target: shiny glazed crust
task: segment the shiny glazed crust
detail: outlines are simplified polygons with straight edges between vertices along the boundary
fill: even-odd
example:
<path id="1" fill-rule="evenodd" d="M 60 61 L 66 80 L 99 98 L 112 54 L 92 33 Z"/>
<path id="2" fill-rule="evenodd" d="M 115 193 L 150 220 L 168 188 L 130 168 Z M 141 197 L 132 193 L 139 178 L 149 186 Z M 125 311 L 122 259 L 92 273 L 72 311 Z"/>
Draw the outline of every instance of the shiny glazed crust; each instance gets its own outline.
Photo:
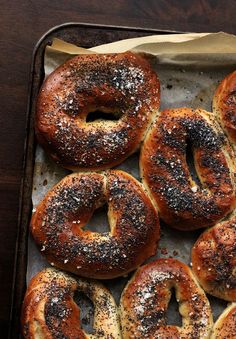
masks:
<path id="1" fill-rule="evenodd" d="M 141 264 L 149 257 L 155 254 L 159 237 L 159 221 L 157 213 L 141 184 L 126 172 L 116 170 L 99 173 L 77 173 L 67 176 L 51 189 L 37 207 L 31 221 L 31 232 L 42 253 L 50 263 L 60 268 L 85 277 L 103 279 L 118 277 L 132 271 Z M 110 232 L 104 233 L 98 233 L 82 229 L 88 223 L 96 208 L 108 203 L 108 218 L 110 226 Z"/>
<path id="2" fill-rule="evenodd" d="M 162 111 L 146 136 L 141 152 L 140 161 L 141 176 L 144 184 L 158 207 L 161 218 L 168 224 L 180 230 L 190 230 L 208 226 L 214 224 L 230 212 L 235 207 L 235 184 L 234 180 L 235 169 L 232 150 L 227 140 L 212 114 L 200 109 L 194 110 L 187 108 L 180 108 L 176 109 L 169 109 Z M 187 142 L 190 142 L 193 152 L 195 167 L 201 182 L 202 188 L 192 179 L 186 159 Z"/>
<path id="3" fill-rule="evenodd" d="M 77 339 L 96 338 L 117 339 L 121 338 L 120 331 L 118 312 L 114 299 L 107 289 L 97 282 L 85 280 L 81 278 L 75 279 L 60 271 L 51 268 L 47 268 L 39 273 L 32 279 L 26 292 L 23 304 L 21 321 L 22 325 L 22 333 L 25 339 L 47 339 L 60 338 Z M 94 305 L 94 335 L 86 334 L 80 326 L 80 309 L 74 301 L 73 297 L 76 290 L 84 292 L 92 301 Z"/>
<path id="4" fill-rule="evenodd" d="M 206 292 L 220 298 L 230 301 L 236 301 L 236 216 L 234 216 L 230 219 L 220 223 L 203 233 L 196 242 L 192 250 L 192 258 L 193 270 L 201 285 Z"/>
<path id="5" fill-rule="evenodd" d="M 122 294 L 120 307 L 121 317 L 121 322 L 123 338 L 128 339 L 144 338 L 153 339 L 181 338 L 182 339 L 200 339 L 209 338 L 212 325 L 212 318 L 210 305 L 202 289 L 201 289 L 188 266 L 174 259 L 159 259 L 139 268 L 131 280 L 125 288 Z M 171 289 L 175 288 L 176 298 L 180 304 L 179 311 L 182 316 L 182 327 L 166 324 L 166 313 L 171 296 Z"/>
<path id="6" fill-rule="evenodd" d="M 78 55 L 65 63 L 48 76 L 44 82 L 38 97 L 36 110 L 35 127 L 38 140 L 55 161 L 64 167 L 75 170 L 89 170 L 110 168 L 120 163 L 138 148 L 152 120 L 155 116 L 159 107 L 160 95 L 160 85 L 156 74 L 152 69 L 148 61 L 139 55 L 129 52 L 124 53 L 102 55 L 100 54 Z M 98 119 L 92 122 L 86 122 L 87 113 L 99 110 L 105 113 L 113 113 L 120 118 L 116 121 Z"/>
<path id="7" fill-rule="evenodd" d="M 224 130 L 228 136 L 234 147 L 236 143 L 236 71 L 226 76 L 217 88 L 213 100 L 213 108 Z"/>
<path id="8" fill-rule="evenodd" d="M 236 335 L 236 303 L 232 303 L 232 304 L 228 306 L 225 310 L 220 316 L 214 325 L 213 330 L 211 337 L 211 339 L 235 339 Z"/>

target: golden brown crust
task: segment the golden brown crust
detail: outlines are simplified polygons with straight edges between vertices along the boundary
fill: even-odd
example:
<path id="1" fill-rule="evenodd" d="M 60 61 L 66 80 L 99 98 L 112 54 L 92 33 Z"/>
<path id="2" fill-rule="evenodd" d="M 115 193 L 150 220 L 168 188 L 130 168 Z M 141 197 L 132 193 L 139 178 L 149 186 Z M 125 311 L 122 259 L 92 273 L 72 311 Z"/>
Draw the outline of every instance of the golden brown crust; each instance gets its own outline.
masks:
<path id="1" fill-rule="evenodd" d="M 219 126 L 214 119 L 211 113 L 199 109 L 195 110 L 189 108 L 168 109 L 160 113 L 155 123 L 149 131 L 145 139 L 141 152 L 140 162 L 141 174 L 144 184 L 150 193 L 156 203 L 160 213 L 161 218 L 168 224 L 180 230 L 188 230 L 195 229 L 212 225 L 221 219 L 233 209 L 235 205 L 235 184 L 234 180 L 235 168 L 232 155 L 232 150 L 228 142 Z M 202 189 L 192 179 L 186 160 L 186 154 L 187 140 L 191 143 L 194 157 L 195 167 L 202 185 Z"/>
<path id="2" fill-rule="evenodd" d="M 67 176 L 48 192 L 46 196 L 37 207 L 31 221 L 31 232 L 43 255 L 57 267 L 85 277 L 104 279 L 117 277 L 123 275 L 139 266 L 146 259 L 156 253 L 157 245 L 159 238 L 159 222 L 157 213 L 141 184 L 130 175 L 122 171 L 114 170 L 101 173 L 78 173 Z M 100 234 L 88 230 L 83 231 L 82 227 L 89 221 L 95 209 L 108 202 L 108 218 L 111 228 L 110 232 Z"/>
<path id="3" fill-rule="evenodd" d="M 174 259 L 159 259 L 139 268 L 122 293 L 120 309 L 121 311 L 121 324 L 123 337 L 127 339 L 142 338 L 154 339 L 159 338 L 165 338 L 198 339 L 209 338 L 212 325 L 212 317 L 209 303 L 203 291 L 198 284 L 188 266 Z M 166 314 L 171 295 L 171 289 L 175 288 L 176 298 L 180 304 L 179 310 L 183 318 L 183 323 L 182 327 L 175 326 L 166 324 Z"/>
<path id="4" fill-rule="evenodd" d="M 225 77 L 217 88 L 213 100 L 213 108 L 224 130 L 228 136 L 234 146 L 236 143 L 236 70 L 234 72 Z"/>
<path id="5" fill-rule="evenodd" d="M 193 270 L 201 285 L 206 292 L 220 298 L 230 301 L 236 301 L 236 216 L 234 216 L 230 219 L 220 223 L 203 233 L 196 242 L 192 250 L 192 258 Z"/>
<path id="6" fill-rule="evenodd" d="M 213 328 L 213 333 L 212 331 L 211 339 L 235 339 L 236 335 L 236 303 L 233 303 L 227 307 L 217 320 Z"/>
<path id="7" fill-rule="evenodd" d="M 23 304 L 21 321 L 22 327 L 22 333 L 25 339 L 51 339 L 56 338 L 81 339 L 98 338 L 115 339 L 120 338 L 120 330 L 118 312 L 115 302 L 113 298 L 106 288 L 97 282 L 85 280 L 80 278 L 76 279 L 60 271 L 51 268 L 47 268 L 37 274 L 31 281 L 26 292 Z M 94 335 L 90 335 L 84 332 L 80 325 L 80 311 L 73 299 L 73 295 L 76 290 L 82 291 L 93 301 L 95 310 L 94 315 Z"/>
<path id="8" fill-rule="evenodd" d="M 152 69 L 148 61 L 139 55 L 129 52 L 124 53 L 103 55 L 99 54 L 79 55 L 68 61 L 51 73 L 44 82 L 38 97 L 35 124 L 36 133 L 39 141 L 48 153 L 59 163 L 63 166 L 70 169 L 83 170 L 104 169 L 112 167 L 120 163 L 136 150 L 143 139 L 146 131 L 149 126 L 159 107 L 160 91 L 159 81 L 156 74 Z M 99 120 L 87 123 L 86 118 L 89 113 L 98 110 L 108 113 L 112 112 L 121 116 L 118 121 Z"/>

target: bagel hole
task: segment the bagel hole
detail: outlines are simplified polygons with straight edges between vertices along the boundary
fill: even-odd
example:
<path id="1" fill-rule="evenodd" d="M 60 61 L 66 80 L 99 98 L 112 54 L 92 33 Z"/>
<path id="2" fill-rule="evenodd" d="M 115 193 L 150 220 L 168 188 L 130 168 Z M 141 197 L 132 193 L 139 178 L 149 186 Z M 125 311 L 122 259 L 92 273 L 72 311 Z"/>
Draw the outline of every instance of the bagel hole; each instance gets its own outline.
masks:
<path id="1" fill-rule="evenodd" d="M 194 162 L 194 157 L 192 148 L 190 143 L 187 143 L 186 154 L 186 159 L 187 165 L 189 169 L 191 176 L 195 183 L 201 188 L 202 188 L 202 185 L 197 173 Z"/>
<path id="2" fill-rule="evenodd" d="M 208 299 L 210 303 L 212 310 L 214 310 L 213 314 L 213 318 L 214 322 L 215 322 L 225 309 L 227 307 L 228 303 L 229 302 L 222 299 L 217 298 L 210 295 L 208 295 Z"/>
<path id="3" fill-rule="evenodd" d="M 108 215 L 108 206 L 109 205 L 105 204 L 104 205 L 96 210 L 95 211 L 93 215 L 89 221 L 83 228 L 85 230 L 98 233 L 108 233 L 110 232 L 110 228 L 107 213 Z"/>
<path id="4" fill-rule="evenodd" d="M 86 118 L 86 121 L 87 123 L 92 122 L 99 120 L 105 120 L 114 121 L 118 121 L 120 119 L 121 115 L 121 114 L 114 112 L 105 112 L 100 110 L 96 110 L 96 111 L 89 112 Z"/>
<path id="5" fill-rule="evenodd" d="M 168 306 L 166 316 L 167 321 L 167 325 L 182 326 L 182 317 L 180 313 L 179 312 L 179 305 L 176 299 L 175 288 L 171 289 L 171 297 Z"/>
<path id="6" fill-rule="evenodd" d="M 93 303 L 86 295 L 86 294 L 81 291 L 76 291 L 74 295 L 74 301 L 78 306 L 80 310 L 80 320 L 81 326 L 86 333 L 93 334 L 94 332 L 93 324 L 94 322 L 94 307 Z"/>

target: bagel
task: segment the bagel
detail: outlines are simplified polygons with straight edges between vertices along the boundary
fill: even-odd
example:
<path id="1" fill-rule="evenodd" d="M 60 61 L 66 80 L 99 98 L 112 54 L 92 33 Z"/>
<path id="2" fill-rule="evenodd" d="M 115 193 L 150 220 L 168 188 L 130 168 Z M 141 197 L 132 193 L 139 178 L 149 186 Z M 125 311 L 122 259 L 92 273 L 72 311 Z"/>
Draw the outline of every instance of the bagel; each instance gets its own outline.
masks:
<path id="1" fill-rule="evenodd" d="M 135 269 L 149 257 L 155 254 L 159 237 L 159 221 L 157 213 L 141 184 L 130 175 L 125 172 L 117 170 L 112 170 L 101 173 L 76 173 L 67 176 L 51 189 L 37 207 L 31 219 L 31 230 L 33 237 L 41 251 L 48 261 L 57 267 L 85 277 L 103 279 L 107 279 L 121 276 Z M 100 234 L 82 229 L 92 216 L 95 209 L 105 204 L 108 203 L 108 218 L 110 226 L 110 232 Z"/>
<path id="2" fill-rule="evenodd" d="M 159 107 L 160 95 L 160 86 L 158 78 L 148 61 L 141 56 L 130 52 L 118 54 L 99 54 L 79 55 L 69 60 L 59 67 L 47 77 L 43 84 L 37 99 L 35 122 L 35 128 L 38 141 L 57 163 L 68 169 L 77 170 L 90 170 L 110 168 L 122 162 L 131 154 L 137 150 L 149 126 Z M 103 112 L 107 118 L 93 121 L 86 121 L 89 113 L 95 111 Z M 109 112 L 116 116 L 117 121 L 109 120 Z"/>
<path id="3" fill-rule="evenodd" d="M 37 274 L 31 281 L 26 292 L 23 303 L 21 320 L 23 337 L 29 339 L 45 339 L 60 338 L 75 339 L 98 338 L 117 339 L 121 338 L 119 320 L 116 304 L 111 294 L 107 289 L 97 282 L 85 280 L 81 278 L 75 279 L 60 271 L 51 268 L 47 268 Z M 85 333 L 80 324 L 80 310 L 73 299 L 74 294 L 76 290 L 82 291 L 90 298 L 94 305 L 94 331 L 93 335 Z"/>
<path id="4" fill-rule="evenodd" d="M 162 111 L 153 125 L 148 132 L 141 150 L 140 162 L 141 176 L 144 184 L 155 202 L 160 213 L 160 217 L 169 225 L 180 230 L 191 230 L 209 226 L 214 224 L 232 211 L 235 205 L 235 184 L 234 179 L 235 169 L 233 161 L 233 152 L 227 140 L 212 114 L 200 109 L 195 110 L 188 108 L 177 108 Z M 193 152 L 196 171 L 201 182 L 201 187 L 192 179 L 186 159 L 187 142 L 190 142 Z"/>
<path id="5" fill-rule="evenodd" d="M 214 325 L 213 330 L 211 337 L 211 339 L 235 339 L 236 333 L 236 303 L 232 303 L 232 304 L 228 306 L 225 310 L 220 316 Z"/>
<path id="6" fill-rule="evenodd" d="M 122 293 L 120 305 L 121 323 L 123 338 L 127 339 L 146 338 L 150 339 L 179 338 L 183 339 L 188 338 L 200 339 L 209 338 L 210 333 L 212 326 L 212 318 L 210 305 L 202 289 L 201 289 L 188 266 L 175 259 L 158 259 L 139 268 Z M 180 304 L 179 311 L 182 316 L 182 326 L 166 325 L 166 314 L 171 295 L 171 289 L 175 289 L 177 299 Z"/>
<path id="7" fill-rule="evenodd" d="M 233 217 L 216 225 L 210 229 L 201 234 L 199 238 L 193 247 L 192 252 L 192 268 L 203 289 L 208 293 L 219 298 L 229 301 L 236 301 L 236 216 Z"/>
<path id="8" fill-rule="evenodd" d="M 235 149 L 236 139 L 236 70 L 234 72 L 225 77 L 217 88 L 214 95 L 213 102 L 213 110 L 216 114 L 222 127 L 227 135 L 233 146 Z"/>

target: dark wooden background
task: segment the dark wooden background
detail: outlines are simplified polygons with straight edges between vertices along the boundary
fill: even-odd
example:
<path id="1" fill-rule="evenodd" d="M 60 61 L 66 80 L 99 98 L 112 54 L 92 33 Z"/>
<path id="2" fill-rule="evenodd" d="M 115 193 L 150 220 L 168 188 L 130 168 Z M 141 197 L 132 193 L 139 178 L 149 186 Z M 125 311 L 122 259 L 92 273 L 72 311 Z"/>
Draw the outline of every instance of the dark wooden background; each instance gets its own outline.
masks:
<path id="1" fill-rule="evenodd" d="M 236 0 L 212 0 L 208 1 L 202 0 L 189 1 L 185 0 L 79 0 L 58 1 L 54 0 L 17 0 L 5 1 L 1 0 L 0 5 L 0 87 L 1 94 L 0 109 L 0 297 L 0 338 L 6 338 L 7 333 L 14 259 L 20 184 L 22 176 L 23 147 L 26 134 L 26 118 L 27 96 L 29 75 L 32 52 L 35 44 L 42 34 L 52 27 L 67 22 L 83 22 L 153 28 L 164 30 L 174 30 L 191 32 L 224 31 L 231 33 L 236 33 Z"/>

